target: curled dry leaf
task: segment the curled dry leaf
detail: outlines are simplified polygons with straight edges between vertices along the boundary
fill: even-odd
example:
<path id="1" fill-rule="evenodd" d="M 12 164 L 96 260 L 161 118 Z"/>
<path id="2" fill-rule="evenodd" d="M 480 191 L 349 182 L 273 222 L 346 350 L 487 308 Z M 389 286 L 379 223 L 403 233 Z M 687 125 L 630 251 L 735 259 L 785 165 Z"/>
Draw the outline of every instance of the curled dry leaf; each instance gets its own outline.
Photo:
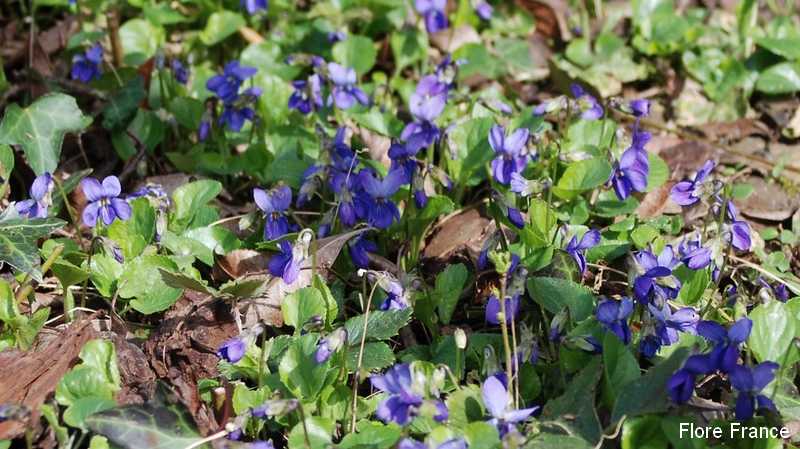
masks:
<path id="1" fill-rule="evenodd" d="M 39 409 L 50 394 L 54 392 L 61 378 L 72 367 L 85 343 L 98 335 L 91 324 L 96 314 L 81 321 L 72 323 L 65 331 L 61 332 L 58 338 L 53 338 L 41 346 L 27 352 L 7 351 L 0 353 L 0 404 L 16 404 L 26 407 L 31 413 L 27 422 L 12 420 L 0 423 L 0 440 L 9 440 L 21 436 L 30 425 L 38 423 Z"/>
<path id="2" fill-rule="evenodd" d="M 474 28 L 468 25 L 463 25 L 457 28 L 449 28 L 432 35 L 431 40 L 434 46 L 446 53 L 451 54 L 464 45 L 472 43 L 481 43 L 480 36 Z"/>
<path id="3" fill-rule="evenodd" d="M 791 217 L 794 212 L 800 205 L 800 198 L 796 195 L 790 195 L 779 185 L 773 182 L 767 182 L 764 178 L 752 176 L 740 182 L 751 185 L 753 189 L 752 193 L 743 199 L 734 201 L 737 207 L 743 215 L 752 218 L 770 221 L 782 221 Z"/>
<path id="4" fill-rule="evenodd" d="M 245 329 L 250 328 L 259 323 L 264 323 L 274 326 L 283 326 L 283 317 L 281 311 L 281 305 L 283 298 L 289 294 L 312 284 L 313 272 L 324 278 L 328 278 L 330 270 L 345 244 L 352 238 L 372 228 L 363 228 L 357 230 L 313 241 L 308 256 L 301 264 L 299 277 L 291 284 L 287 284 L 279 277 L 271 277 L 262 293 L 252 298 L 238 302 L 239 310 L 243 317 L 243 325 Z M 246 269 L 252 269 L 252 262 L 263 263 L 260 270 L 262 274 L 266 269 L 267 257 L 255 252 L 250 252 L 247 258 L 239 260 L 240 265 L 237 272 L 249 275 Z M 316 268 L 312 270 L 312 261 L 316 262 Z"/>
<path id="5" fill-rule="evenodd" d="M 516 0 L 515 3 L 520 7 L 534 16 L 536 25 L 535 32 L 549 38 L 560 40 L 565 40 L 569 38 L 570 34 L 566 21 L 567 3 L 561 0 Z"/>
<path id="6" fill-rule="evenodd" d="M 423 257 L 429 259 L 445 260 L 458 253 L 466 252 L 469 257 L 473 258 L 480 250 L 482 243 L 486 236 L 494 230 L 494 224 L 488 219 L 484 217 L 475 209 L 470 209 L 450 216 L 437 225 L 432 232 L 432 237 L 424 248 Z"/>
<path id="7" fill-rule="evenodd" d="M 673 180 L 680 180 L 690 176 L 701 167 L 709 159 L 716 159 L 719 151 L 708 144 L 698 141 L 686 141 L 661 150 L 659 154 L 663 160 L 667 163 Z"/>

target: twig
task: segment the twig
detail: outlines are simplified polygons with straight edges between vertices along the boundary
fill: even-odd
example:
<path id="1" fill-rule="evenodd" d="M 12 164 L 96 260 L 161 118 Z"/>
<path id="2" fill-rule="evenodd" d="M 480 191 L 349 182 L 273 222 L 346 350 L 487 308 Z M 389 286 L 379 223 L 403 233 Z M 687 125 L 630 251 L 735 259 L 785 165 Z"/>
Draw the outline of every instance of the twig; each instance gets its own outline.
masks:
<path id="1" fill-rule="evenodd" d="M 227 430 L 223 430 L 203 439 L 197 441 L 185 447 L 184 449 L 194 449 L 202 446 L 210 442 L 227 436 L 229 432 Z"/>
<path id="2" fill-rule="evenodd" d="M 351 420 L 351 432 L 355 434 L 357 417 L 357 404 L 358 396 L 357 392 L 359 381 L 359 376 L 362 363 L 368 326 L 369 313 L 371 305 L 372 299 L 379 283 L 379 280 L 376 280 L 372 288 L 366 303 L 364 319 L 364 325 L 362 331 L 361 339 L 360 343 L 356 369 L 354 374 L 353 387 L 352 413 Z"/>
<path id="3" fill-rule="evenodd" d="M 622 427 L 627 417 L 626 415 L 623 415 L 618 423 L 616 428 L 614 432 L 609 435 L 603 434 L 599 442 L 595 445 L 594 449 L 601 449 L 604 440 L 610 440 L 614 439 L 618 437 Z"/>
<path id="4" fill-rule="evenodd" d="M 738 263 L 746 266 L 760 272 L 771 279 L 784 285 L 791 290 L 800 295 L 800 291 L 798 291 L 790 284 L 781 278 L 773 274 L 759 265 L 753 263 L 732 254 L 728 257 L 732 260 Z"/>

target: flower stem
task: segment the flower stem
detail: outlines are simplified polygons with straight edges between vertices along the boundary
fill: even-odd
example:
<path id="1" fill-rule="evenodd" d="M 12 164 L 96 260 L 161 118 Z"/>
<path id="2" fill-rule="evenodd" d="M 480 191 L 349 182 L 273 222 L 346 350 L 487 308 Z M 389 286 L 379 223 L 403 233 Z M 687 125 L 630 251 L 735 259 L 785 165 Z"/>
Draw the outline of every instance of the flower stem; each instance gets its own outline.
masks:
<path id="1" fill-rule="evenodd" d="M 504 348 L 505 356 L 506 375 L 508 387 L 508 393 L 510 398 L 514 398 L 512 378 L 513 371 L 512 364 L 512 354 L 509 339 L 509 334 L 506 320 L 507 312 L 505 303 L 506 293 L 506 274 L 502 273 L 500 282 L 501 286 L 500 304 L 501 318 L 499 321 L 500 325 Z"/>

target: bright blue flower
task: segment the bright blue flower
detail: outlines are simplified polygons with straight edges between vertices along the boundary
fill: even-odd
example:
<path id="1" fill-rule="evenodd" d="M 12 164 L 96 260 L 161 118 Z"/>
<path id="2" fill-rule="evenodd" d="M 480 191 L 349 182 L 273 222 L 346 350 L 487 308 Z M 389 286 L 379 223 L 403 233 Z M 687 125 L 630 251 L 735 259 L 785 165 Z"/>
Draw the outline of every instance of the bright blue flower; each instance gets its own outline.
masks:
<path id="1" fill-rule="evenodd" d="M 280 276 L 286 284 L 293 284 L 299 275 L 300 269 L 300 265 L 302 261 L 302 255 L 297 253 L 289 242 L 282 239 L 279 243 L 280 249 L 279 253 L 271 257 L 268 263 L 268 269 L 273 276 Z"/>
<path id="2" fill-rule="evenodd" d="M 583 87 L 578 84 L 572 84 L 570 87 L 573 96 L 580 102 L 582 110 L 581 117 L 586 120 L 595 120 L 603 117 L 604 109 L 597 100 L 597 99 L 584 90 Z"/>
<path id="3" fill-rule="evenodd" d="M 266 11 L 268 8 L 268 0 L 240 0 L 240 4 L 251 16 L 259 11 Z"/>
<path id="4" fill-rule="evenodd" d="M 491 324 L 499 325 L 500 321 L 498 315 L 501 311 L 501 306 L 500 301 L 496 295 L 492 294 L 487 303 L 485 311 L 485 320 Z M 515 295 L 512 297 L 506 297 L 505 302 L 506 315 L 505 320 L 507 324 L 509 324 L 516 319 L 519 311 L 520 301 L 519 295 Z"/>
<path id="5" fill-rule="evenodd" d="M 171 64 L 171 69 L 174 77 L 177 82 L 184 85 L 188 83 L 189 78 L 190 74 L 188 70 L 179 59 L 172 59 Z"/>
<path id="6" fill-rule="evenodd" d="M 508 185 L 511 181 L 512 173 L 520 173 L 524 170 L 528 160 L 528 156 L 523 152 L 529 136 L 529 131 L 525 128 L 520 128 L 507 136 L 503 127 L 499 125 L 494 125 L 491 129 L 489 135 L 489 142 L 496 155 L 491 164 L 493 177 L 498 183 Z"/>
<path id="7" fill-rule="evenodd" d="M 96 79 L 99 79 L 102 73 L 103 51 L 102 47 L 99 43 L 94 45 L 82 54 L 78 54 L 74 56 L 72 61 L 71 78 L 86 83 Z"/>
<path id="8" fill-rule="evenodd" d="M 131 207 L 126 200 L 119 198 L 121 193 L 121 186 L 119 180 L 116 176 L 108 176 L 100 183 L 97 179 L 90 177 L 84 178 L 81 182 L 81 186 L 84 194 L 87 200 L 87 204 L 82 214 L 82 222 L 88 227 L 95 227 L 98 217 L 102 218 L 103 223 L 108 226 L 117 218 L 124 221 L 129 219 L 132 213 Z"/>
<path id="9" fill-rule="evenodd" d="M 768 361 L 757 365 L 751 369 L 744 366 L 737 366 L 732 369 L 729 376 L 732 385 L 739 393 L 736 403 L 735 412 L 737 420 L 744 421 L 752 418 L 756 409 L 762 409 L 777 410 L 775 405 L 770 398 L 760 392 L 775 378 L 775 372 L 780 366 L 776 363 Z"/>
<path id="10" fill-rule="evenodd" d="M 254 200 L 258 208 L 263 212 L 265 217 L 264 240 L 275 240 L 285 235 L 289 230 L 289 224 L 286 212 L 291 204 L 292 196 L 291 189 L 285 185 L 281 185 L 268 191 L 258 188 L 253 189 Z"/>
<path id="11" fill-rule="evenodd" d="M 426 28 L 429 33 L 436 33 L 448 28 L 448 19 L 446 13 L 447 0 L 415 0 L 415 9 L 424 17 Z"/>
<path id="12" fill-rule="evenodd" d="M 241 66 L 239 62 L 235 60 L 226 64 L 223 74 L 214 76 L 209 79 L 206 84 L 207 89 L 211 91 L 225 103 L 230 103 L 237 99 L 239 94 L 239 90 L 244 81 L 252 77 L 257 72 L 256 68 Z"/>
<path id="13" fill-rule="evenodd" d="M 715 344 L 714 348 L 709 355 L 714 363 L 715 369 L 725 373 L 729 373 L 737 363 L 740 355 L 739 350 L 740 345 L 746 341 L 750 334 L 753 322 L 747 317 L 743 317 L 737 321 L 726 331 L 724 327 L 715 321 L 700 321 L 697 326 L 697 333 Z"/>
<path id="14" fill-rule="evenodd" d="M 402 426 L 410 423 L 413 418 L 417 415 L 419 406 L 423 404 L 423 397 L 412 389 L 412 379 L 410 365 L 406 363 L 394 365 L 382 375 L 374 375 L 370 377 L 371 385 L 387 394 L 387 398 L 380 402 L 375 414 L 385 423 L 394 422 Z"/>
<path id="15" fill-rule="evenodd" d="M 678 370 L 671 376 L 666 385 L 668 394 L 673 402 L 677 404 L 684 404 L 690 399 L 694 391 L 695 386 L 696 376 L 710 373 L 714 371 L 714 363 L 708 355 L 692 355 L 687 359 L 682 368 Z"/>
<path id="16" fill-rule="evenodd" d="M 387 229 L 395 220 L 399 220 L 400 214 L 396 205 L 391 201 L 391 197 L 400 187 L 405 179 L 404 171 L 400 170 L 393 170 L 382 180 L 378 180 L 371 170 L 365 170 L 360 173 L 360 179 L 362 187 L 372 200 L 367 214 L 370 225 L 380 229 Z"/>
<path id="17" fill-rule="evenodd" d="M 648 304 L 648 310 L 656 321 L 655 326 L 656 335 L 660 341 L 660 345 L 668 346 L 677 342 L 679 338 L 678 332 L 696 333 L 697 326 L 700 319 L 699 315 L 692 307 L 684 307 L 672 313 L 669 304 L 665 303 L 661 308 L 653 304 Z"/>
<path id="18" fill-rule="evenodd" d="M 598 245 L 601 237 L 599 231 L 595 230 L 589 230 L 582 236 L 580 241 L 577 240 L 577 235 L 572 237 L 565 249 L 576 262 L 582 274 L 585 272 L 587 263 L 584 252 Z"/>
<path id="19" fill-rule="evenodd" d="M 627 320 L 633 310 L 633 303 L 628 297 L 623 297 L 620 301 L 609 299 L 602 300 L 598 303 L 596 312 L 597 320 L 608 330 L 614 333 L 626 345 L 631 341 L 631 332 Z"/>
<path id="20" fill-rule="evenodd" d="M 636 278 L 634 282 L 634 291 L 637 301 L 646 304 L 654 301 L 660 306 L 665 300 L 676 298 L 681 286 L 680 281 L 672 274 L 672 270 L 678 263 L 671 245 L 666 245 L 658 257 L 648 250 L 643 250 L 637 253 L 634 257 L 644 273 Z"/>
<path id="21" fill-rule="evenodd" d="M 677 204 L 683 206 L 690 206 L 699 202 L 705 191 L 704 186 L 706 180 L 713 170 L 716 164 L 713 160 L 708 160 L 696 174 L 692 180 L 686 180 L 678 182 L 672 187 L 670 195 L 671 199 Z"/>
<path id="22" fill-rule="evenodd" d="M 483 402 L 487 410 L 491 416 L 489 423 L 497 427 L 501 437 L 516 429 L 516 424 L 527 420 L 539 407 L 534 407 L 516 410 L 512 408 L 512 402 L 506 387 L 506 375 L 503 373 L 489 376 L 482 385 L 481 390 Z"/>
<path id="23" fill-rule="evenodd" d="M 378 248 L 376 244 L 360 234 L 348 242 L 348 247 L 352 262 L 357 267 L 366 269 L 369 265 L 369 253 L 374 253 L 378 251 Z"/>
<path id="24" fill-rule="evenodd" d="M 19 202 L 15 204 L 18 214 L 32 218 L 46 218 L 48 215 L 48 210 L 51 203 L 52 203 L 51 196 L 54 185 L 52 176 L 49 172 L 45 172 L 34 179 L 30 189 L 30 199 Z"/>
<path id="25" fill-rule="evenodd" d="M 240 132 L 246 120 L 253 121 L 255 117 L 255 112 L 250 105 L 255 103 L 262 92 L 257 86 L 246 90 L 239 96 L 231 102 L 224 104 L 223 111 L 219 119 L 219 123 L 227 125 L 229 129 L 235 132 Z"/>
<path id="26" fill-rule="evenodd" d="M 317 74 L 312 74 L 307 80 L 297 80 L 292 83 L 295 90 L 291 95 L 288 101 L 288 105 L 289 109 L 294 109 L 305 115 L 316 109 L 322 108 L 324 104 L 323 101 L 321 88 L 322 82 L 321 77 Z"/>
<path id="27" fill-rule="evenodd" d="M 355 69 L 343 66 L 332 62 L 327 65 L 329 76 L 334 85 L 329 103 L 333 102 L 339 109 L 345 110 L 351 108 L 357 102 L 365 106 L 369 104 L 369 99 L 365 92 L 356 86 L 357 79 Z"/>
<path id="28" fill-rule="evenodd" d="M 234 337 L 224 342 L 217 351 L 217 356 L 222 359 L 230 363 L 236 363 L 243 358 L 246 352 L 246 344 L 240 337 Z"/>
<path id="29" fill-rule="evenodd" d="M 690 241 L 684 240 L 679 244 L 678 249 L 679 256 L 682 262 L 689 268 L 693 270 L 703 269 L 711 263 L 711 251 L 709 248 L 703 247 L 699 240 Z"/>

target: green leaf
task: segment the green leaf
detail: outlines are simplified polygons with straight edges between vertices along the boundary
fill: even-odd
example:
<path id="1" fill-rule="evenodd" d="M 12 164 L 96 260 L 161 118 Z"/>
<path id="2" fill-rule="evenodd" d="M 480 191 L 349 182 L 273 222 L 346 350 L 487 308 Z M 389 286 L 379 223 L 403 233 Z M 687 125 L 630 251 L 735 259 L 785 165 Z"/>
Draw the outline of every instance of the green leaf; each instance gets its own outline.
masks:
<path id="1" fill-rule="evenodd" d="M 648 153 L 649 169 L 649 174 L 647 180 L 647 185 L 645 191 L 648 192 L 652 191 L 661 186 L 669 179 L 670 174 L 669 167 L 665 161 L 661 157 L 654 153 Z"/>
<path id="2" fill-rule="evenodd" d="M 24 218 L 9 218 L 10 213 L 0 215 L 0 262 L 6 262 L 20 272 L 28 274 L 38 282 L 42 282 L 42 274 L 39 268 L 40 264 L 40 259 L 37 249 L 37 240 L 47 235 L 66 224 L 63 220 L 52 218 L 36 218 L 32 219 Z"/>
<path id="3" fill-rule="evenodd" d="M 437 275 L 435 283 L 434 295 L 437 306 L 440 319 L 443 324 L 449 324 L 453 313 L 457 305 L 460 296 L 469 276 L 467 269 L 464 265 L 459 263 L 459 264 L 450 265 L 442 272 Z"/>
<path id="4" fill-rule="evenodd" d="M 196 241 L 209 250 L 210 254 L 224 255 L 241 247 L 241 241 L 237 238 L 233 232 L 222 226 L 206 226 L 197 228 L 191 229 L 184 233 L 183 237 Z M 208 266 L 213 266 L 213 255 L 211 260 L 203 260 Z"/>
<path id="5" fill-rule="evenodd" d="M 336 43 L 333 47 L 332 52 L 334 61 L 344 66 L 353 68 L 359 76 L 363 75 L 368 72 L 374 66 L 377 54 L 372 39 L 363 36 L 355 35 L 350 35 L 344 40 Z"/>
<path id="6" fill-rule="evenodd" d="M 756 90 L 769 94 L 786 94 L 800 91 L 800 63 L 796 62 L 795 63 L 785 62 L 771 66 L 760 74 L 756 82 Z"/>
<path id="7" fill-rule="evenodd" d="M 578 161 L 570 164 L 552 191 L 558 196 L 564 199 L 572 199 L 581 193 L 592 189 L 601 185 L 607 181 L 611 172 L 612 168 L 608 161 L 602 158 L 595 158 Z"/>
<path id="8" fill-rule="evenodd" d="M 182 185 L 175 190 L 172 195 L 172 199 L 174 206 L 174 215 L 172 220 L 170 220 L 170 229 L 182 230 L 189 226 L 199 209 L 215 198 L 222 190 L 222 184 L 217 181 L 207 180 L 199 180 Z"/>
<path id="9" fill-rule="evenodd" d="M 143 255 L 124 265 L 124 271 L 118 281 L 119 289 L 119 297 L 124 298 L 132 298 L 131 307 L 145 315 L 162 311 L 167 309 L 175 303 L 181 294 L 183 290 L 168 286 L 163 280 L 159 269 L 165 269 L 169 271 L 177 271 L 178 267 L 169 257 L 157 255 Z"/>
<path id="10" fill-rule="evenodd" d="M 401 428 L 395 424 L 384 425 L 378 422 L 368 421 L 358 427 L 357 433 L 350 433 L 345 436 L 337 446 L 340 449 L 387 449 L 391 447 L 400 439 L 401 433 Z"/>
<path id="11" fill-rule="evenodd" d="M 238 31 L 242 27 L 246 25 L 245 19 L 239 14 L 226 10 L 213 13 L 209 17 L 204 29 L 200 32 L 199 37 L 204 44 L 211 46 L 217 44 Z"/>
<path id="12" fill-rule="evenodd" d="M 296 396 L 306 401 L 314 401 L 319 395 L 324 385 L 326 374 L 329 368 L 327 363 L 317 364 L 314 357 L 317 347 L 318 335 L 314 334 L 308 334 L 293 338 L 279 364 L 279 372 L 282 383 Z"/>
<path id="13" fill-rule="evenodd" d="M 308 321 L 314 317 L 319 317 L 324 322 L 327 316 L 327 310 L 326 303 L 320 291 L 312 287 L 304 287 L 290 294 L 284 298 L 281 304 L 282 313 L 285 324 L 289 325 L 295 328 L 295 335 L 299 335 L 303 327 Z"/>
<path id="14" fill-rule="evenodd" d="M 188 97 L 179 97 L 172 100 L 169 104 L 169 110 L 174 116 L 177 122 L 182 126 L 190 130 L 197 130 L 201 122 L 203 114 L 205 111 L 205 106 L 202 101 Z"/>
<path id="15" fill-rule="evenodd" d="M 64 135 L 68 132 L 80 132 L 92 122 L 91 118 L 83 115 L 74 98 L 68 95 L 57 93 L 53 93 L 41 97 L 28 107 L 24 109 L 15 104 L 8 106 L 0 126 L 0 144 L 17 145 L 22 146 L 28 163 L 36 175 L 40 175 L 45 172 L 54 172 L 58 165 Z"/>
<path id="16" fill-rule="evenodd" d="M 288 439 L 288 449 L 326 449 L 330 447 L 332 442 L 332 434 L 335 426 L 333 422 L 325 418 L 313 416 L 305 418 L 305 425 L 301 423 L 296 424 L 289 434 Z M 308 434 L 308 442 L 311 444 L 306 444 L 306 430 Z"/>
<path id="17" fill-rule="evenodd" d="M 154 209 L 146 198 L 138 198 L 130 202 L 132 213 L 131 217 L 127 220 L 115 220 L 108 228 L 108 235 L 113 241 L 119 245 L 126 260 L 133 259 L 141 254 L 147 245 L 151 242 L 155 235 L 156 227 L 156 213 Z"/>
<path id="18" fill-rule="evenodd" d="M 69 433 L 67 427 L 61 425 L 58 414 L 56 411 L 56 406 L 49 404 L 41 404 L 40 409 L 41 413 L 54 433 L 59 444 L 59 447 L 69 447 Z M 7 449 L 10 445 L 4 447 L 0 443 L 0 448 Z"/>
<path id="19" fill-rule="evenodd" d="M 84 428 L 86 418 L 96 412 L 109 409 L 115 406 L 114 395 L 120 388 L 120 375 L 117 367 L 116 352 L 112 341 L 96 339 L 86 343 L 80 353 L 81 363 L 75 366 L 62 377 L 56 388 L 56 399 L 59 404 L 69 406 L 64 414 L 64 421 L 71 426 Z"/>
<path id="20" fill-rule="evenodd" d="M 367 322 L 366 335 L 368 340 L 386 340 L 397 335 L 400 329 L 406 325 L 410 319 L 412 310 L 409 308 L 399 310 L 386 310 L 388 311 L 374 310 L 370 311 Z M 364 314 L 346 320 L 345 327 L 347 331 L 349 345 L 355 345 L 360 343 L 364 330 Z"/>
<path id="21" fill-rule="evenodd" d="M 131 19 L 123 24 L 119 30 L 119 34 L 123 49 L 125 63 L 130 65 L 137 66 L 145 63 L 149 58 L 153 57 L 164 42 L 165 38 L 165 33 L 163 28 L 154 25 L 149 21 L 142 19 Z"/>
<path id="22" fill-rule="evenodd" d="M 627 346 L 612 332 L 606 332 L 603 342 L 603 363 L 605 384 L 608 392 L 607 396 L 613 400 L 621 394 L 621 388 L 640 377 L 640 371 L 638 362 Z"/>
<path id="23" fill-rule="evenodd" d="M 361 370 L 372 371 L 381 370 L 390 366 L 395 363 L 395 356 L 393 350 L 385 342 L 367 342 L 364 346 L 361 365 Z M 347 368 L 349 372 L 355 372 L 358 365 L 359 346 L 355 345 L 348 348 L 347 355 Z"/>
<path id="24" fill-rule="evenodd" d="M 753 327 L 748 340 L 748 347 L 752 350 L 759 362 L 770 361 L 781 363 L 786 352 L 791 347 L 793 339 L 800 333 L 800 320 L 791 314 L 790 308 L 785 304 L 777 300 L 773 300 L 759 305 L 749 313 L 749 317 L 753 322 Z"/>
<path id="25" fill-rule="evenodd" d="M 622 428 L 621 449 L 658 449 L 660 448 L 667 449 L 669 442 L 661 427 L 661 422 L 662 418 L 658 416 L 646 416 L 626 420 Z"/>
<path id="26" fill-rule="evenodd" d="M 417 28 L 408 27 L 393 33 L 390 39 L 390 44 L 398 70 L 410 65 L 418 61 L 422 61 L 427 57 L 428 49 L 428 41 L 426 35 Z"/>
<path id="27" fill-rule="evenodd" d="M 624 416 L 630 418 L 650 413 L 659 413 L 665 411 L 669 407 L 670 401 L 667 396 L 666 383 L 673 373 L 682 366 L 689 353 L 688 348 L 682 347 L 674 351 L 669 358 L 649 369 L 645 375 L 628 383 L 620 389 L 621 394 L 617 397 L 610 422 L 615 423 Z"/>
<path id="28" fill-rule="evenodd" d="M 109 130 L 113 130 L 127 127 L 128 124 L 138 109 L 139 105 L 146 95 L 144 88 L 144 79 L 138 75 L 133 78 L 122 88 L 115 93 L 103 110 L 103 127 Z"/>
<path id="29" fill-rule="evenodd" d="M 484 167 L 493 157 L 493 152 L 488 141 L 488 132 L 494 124 L 494 119 L 487 117 L 481 117 L 468 120 L 458 124 L 447 134 L 449 150 L 446 154 L 448 171 L 456 183 L 469 186 L 476 185 L 486 178 Z"/>
<path id="30" fill-rule="evenodd" d="M 603 372 L 599 357 L 593 357 L 590 362 L 569 384 L 563 395 L 548 402 L 542 412 L 542 419 L 558 419 L 567 414 L 576 417 L 564 423 L 566 426 L 572 429 L 574 433 L 593 444 L 598 441 L 602 432 L 602 428 L 594 406 L 594 399 L 596 386 Z"/>
<path id="31" fill-rule="evenodd" d="M 584 320 L 592 314 L 595 304 L 595 297 L 589 289 L 569 280 L 549 277 L 532 277 L 527 281 L 528 292 L 532 299 L 542 305 L 545 309 L 554 314 L 560 312 L 564 306 L 569 307 L 571 318 L 576 322 Z"/>
<path id="32" fill-rule="evenodd" d="M 115 401 L 109 399 L 98 397 L 90 396 L 80 398 L 75 401 L 64 411 L 63 418 L 64 422 L 71 427 L 80 428 L 85 428 L 86 419 L 93 414 L 112 409 L 117 406 Z"/>
<path id="33" fill-rule="evenodd" d="M 478 421 L 482 421 L 485 415 L 482 401 L 481 390 L 475 385 L 468 385 L 451 393 L 446 400 L 446 404 L 450 412 L 448 419 L 448 423 L 457 429 L 463 429 L 471 422 Z"/>
<path id="34" fill-rule="evenodd" d="M 490 424 L 486 422 L 472 422 L 467 425 L 464 430 L 464 437 L 470 449 L 499 449 L 501 445 L 499 434 L 496 426 Z"/>
<path id="35" fill-rule="evenodd" d="M 129 405 L 97 413 L 87 418 L 85 422 L 93 432 L 105 436 L 113 444 L 124 449 L 142 449 L 142 443 L 147 442 L 148 449 L 178 449 L 185 448 L 198 443 L 202 438 L 191 423 L 191 418 L 179 405 L 163 406 L 150 403 L 143 405 Z M 194 446 L 198 449 L 209 449 L 209 444 Z"/>
<path id="36" fill-rule="evenodd" d="M 4 185 L 8 182 L 10 175 L 14 168 L 15 164 L 14 152 L 11 147 L 5 144 L 0 144 L 0 185 Z"/>

